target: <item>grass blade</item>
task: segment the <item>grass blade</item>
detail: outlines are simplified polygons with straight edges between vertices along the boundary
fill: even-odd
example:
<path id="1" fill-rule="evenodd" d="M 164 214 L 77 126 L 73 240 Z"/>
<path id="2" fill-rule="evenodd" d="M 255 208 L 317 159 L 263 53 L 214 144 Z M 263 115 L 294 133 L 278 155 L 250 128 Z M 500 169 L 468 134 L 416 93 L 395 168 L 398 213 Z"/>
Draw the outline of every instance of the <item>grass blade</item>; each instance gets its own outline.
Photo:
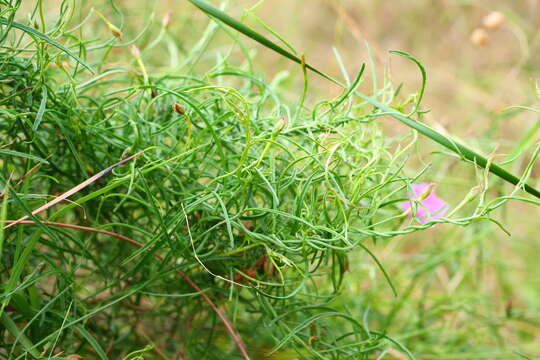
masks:
<path id="1" fill-rule="evenodd" d="M 0 25 L 6 25 L 11 26 L 24 32 L 32 36 L 34 36 L 46 42 L 60 50 L 80 64 L 87 69 L 92 73 L 96 73 L 95 72 L 92 67 L 83 60 L 61 44 L 48 36 L 38 31 L 33 28 L 20 23 L 14 21 L 10 21 L 6 18 L 0 17 Z"/>
<path id="2" fill-rule="evenodd" d="M 240 353 L 244 359 L 249 360 L 250 358 L 245 345 L 242 339 L 227 316 L 223 312 L 210 298 L 188 275 L 179 269 L 173 270 L 190 285 L 207 303 L 221 320 L 236 344 Z M 68 228 L 102 234 L 114 237 L 135 246 L 139 248 L 143 248 L 144 244 L 120 234 L 100 229 L 77 225 L 54 222 L 44 221 L 44 225 Z M 15 221 L 9 221 L 9 226 L 18 224 L 31 225 L 38 225 L 33 220 L 19 220 Z M 161 261 L 164 261 L 164 257 L 159 254 L 153 253 L 153 257 Z M 34 348 L 31 346 L 30 350 Z"/>
<path id="3" fill-rule="evenodd" d="M 41 122 L 46 109 L 47 98 L 48 98 L 47 88 L 44 86 L 42 89 L 42 97 L 38 111 L 36 114 L 36 118 L 34 123 L 31 130 L 35 131 L 38 129 Z"/>
<path id="4" fill-rule="evenodd" d="M 355 95 L 368 102 L 389 115 L 441 145 L 456 153 L 463 159 L 474 163 L 483 168 L 488 167 L 488 159 L 467 147 L 440 133 L 428 126 L 411 118 L 400 112 L 393 109 L 358 91 L 354 91 Z M 340 86 L 346 89 L 346 86 L 337 80 L 305 62 L 300 58 L 282 47 L 266 37 L 235 19 L 203 0 L 187 0 L 211 17 L 222 22 L 248 37 L 294 62 L 301 64 L 311 71 Z M 517 186 L 521 186 L 524 190 L 535 197 L 540 198 L 540 191 L 527 184 L 523 184 L 518 177 L 508 172 L 501 167 L 491 163 L 489 165 L 489 171 L 493 174 L 510 183 Z"/>
<path id="5" fill-rule="evenodd" d="M 39 162 L 45 164 L 49 164 L 47 160 L 41 158 L 34 155 L 29 154 L 7 149 L 0 149 L 0 155 L 6 155 L 11 156 L 20 157 Z"/>
<path id="6" fill-rule="evenodd" d="M 264 36 L 253 30 L 205 1 L 201 0 L 187 0 L 189 1 L 208 15 L 222 22 L 243 34 L 258 42 L 266 47 L 299 64 L 303 63 L 300 58 L 272 41 Z M 321 76 L 341 86 L 343 86 L 331 77 L 320 71 L 314 67 L 308 64 L 304 64 L 307 68 Z"/>
<path id="7" fill-rule="evenodd" d="M 81 325 L 78 324 L 74 326 L 80 334 L 90 343 L 92 347 L 96 352 L 100 359 L 104 360 L 108 360 L 109 358 L 101 346 L 95 338 Z"/>
<path id="8" fill-rule="evenodd" d="M 0 315 L 0 322 L 14 337 L 19 339 L 19 341 L 22 345 L 27 353 L 29 353 L 33 358 L 38 359 L 40 358 L 39 352 L 35 349 L 33 344 L 19 328 L 11 318 L 6 314 L 4 313 Z"/>

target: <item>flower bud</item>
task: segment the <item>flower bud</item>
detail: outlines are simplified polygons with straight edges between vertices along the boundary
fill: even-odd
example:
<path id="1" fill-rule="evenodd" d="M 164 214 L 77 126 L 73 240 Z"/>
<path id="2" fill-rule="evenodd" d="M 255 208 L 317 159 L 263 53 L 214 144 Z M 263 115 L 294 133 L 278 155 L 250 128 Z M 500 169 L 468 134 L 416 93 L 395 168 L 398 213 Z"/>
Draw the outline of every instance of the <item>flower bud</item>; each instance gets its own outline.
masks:
<path id="1" fill-rule="evenodd" d="M 163 16 L 162 23 L 163 27 L 167 28 L 170 23 L 171 18 L 172 16 L 172 12 L 170 11 Z"/>
<path id="2" fill-rule="evenodd" d="M 111 24 L 110 24 L 109 28 L 112 34 L 117 38 L 121 40 L 123 40 L 123 35 L 121 31 L 115 26 Z"/>
<path id="3" fill-rule="evenodd" d="M 172 105 L 172 107 L 174 110 L 176 112 L 181 115 L 184 115 L 185 113 L 185 108 L 183 107 L 179 104 L 176 103 Z"/>
<path id="4" fill-rule="evenodd" d="M 431 195 L 436 185 L 435 183 L 430 183 L 422 192 L 418 197 L 419 202 L 420 201 L 424 200 Z"/>
<path id="5" fill-rule="evenodd" d="M 495 11 L 493 11 L 484 17 L 482 22 L 484 27 L 489 30 L 494 30 L 501 26 L 504 21 L 504 16 L 501 12 Z"/>
<path id="6" fill-rule="evenodd" d="M 98 11 L 94 9 L 93 10 L 102 20 L 107 26 L 113 35 L 114 36 L 119 39 L 122 40 L 123 40 L 123 35 L 120 29 L 114 25 L 109 21 L 105 18 L 105 16 Z"/>
<path id="7" fill-rule="evenodd" d="M 471 34 L 470 39 L 471 43 L 472 43 L 477 46 L 486 46 L 489 41 L 489 36 L 484 28 L 476 28 Z"/>
<path id="8" fill-rule="evenodd" d="M 281 117 L 278 121 L 275 126 L 274 131 L 279 132 L 280 132 L 287 127 L 289 122 L 287 118 L 285 117 Z"/>
<path id="9" fill-rule="evenodd" d="M 139 48 L 137 46 L 133 45 L 131 45 L 130 50 L 133 56 L 137 58 L 139 58 L 141 57 L 141 53 Z"/>

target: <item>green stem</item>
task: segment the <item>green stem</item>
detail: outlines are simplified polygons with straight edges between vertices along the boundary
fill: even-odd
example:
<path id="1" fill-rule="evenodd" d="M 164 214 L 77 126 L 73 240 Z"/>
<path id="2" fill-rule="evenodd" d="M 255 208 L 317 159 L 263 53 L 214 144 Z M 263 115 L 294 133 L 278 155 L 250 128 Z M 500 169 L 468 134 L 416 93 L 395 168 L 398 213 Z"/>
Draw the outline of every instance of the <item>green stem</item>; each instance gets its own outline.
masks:
<path id="1" fill-rule="evenodd" d="M 521 182 L 519 178 L 508 172 L 498 165 L 492 164 L 488 164 L 488 160 L 483 156 L 448 137 L 443 135 L 432 128 L 411 118 L 400 112 L 393 109 L 356 90 L 354 94 L 364 100 L 398 120 L 434 141 L 452 151 L 460 155 L 462 159 L 472 162 L 483 168 L 487 167 L 490 172 L 513 185 L 520 186 L 527 192 L 535 197 L 540 198 L 540 192 L 532 186 Z M 346 88 L 344 84 L 305 62 L 300 58 L 290 52 L 259 33 L 255 31 L 203 0 L 187 0 L 211 17 L 216 19 L 231 27 L 237 31 L 294 62 L 302 65 L 306 68 L 341 87 Z"/>

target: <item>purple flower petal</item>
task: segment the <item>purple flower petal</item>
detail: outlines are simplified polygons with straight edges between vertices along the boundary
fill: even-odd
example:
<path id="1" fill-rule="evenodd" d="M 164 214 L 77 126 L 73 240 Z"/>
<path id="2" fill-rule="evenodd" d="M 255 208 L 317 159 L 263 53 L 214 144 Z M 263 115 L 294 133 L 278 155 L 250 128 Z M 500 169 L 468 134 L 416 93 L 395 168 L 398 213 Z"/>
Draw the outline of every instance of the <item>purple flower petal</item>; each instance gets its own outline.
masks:
<path id="1" fill-rule="evenodd" d="M 437 196 L 433 190 L 425 199 L 420 200 L 420 202 L 417 206 L 416 215 L 421 223 L 425 223 L 429 221 L 443 217 L 448 208 L 448 204 L 442 199 Z M 408 196 L 413 200 L 417 200 L 420 196 L 431 184 L 426 182 L 418 184 L 412 184 L 412 191 Z M 411 201 L 406 201 L 399 204 L 401 208 L 406 211 L 411 209 L 412 203 Z M 407 213 L 412 216 L 411 210 Z"/>

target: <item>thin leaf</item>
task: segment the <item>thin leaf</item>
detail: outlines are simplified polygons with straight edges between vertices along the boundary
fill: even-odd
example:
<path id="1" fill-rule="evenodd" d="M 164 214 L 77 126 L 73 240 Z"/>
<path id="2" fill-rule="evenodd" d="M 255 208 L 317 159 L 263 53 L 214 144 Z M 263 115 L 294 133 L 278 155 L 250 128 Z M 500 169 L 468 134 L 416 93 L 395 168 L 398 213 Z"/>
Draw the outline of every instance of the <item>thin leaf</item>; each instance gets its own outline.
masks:
<path id="1" fill-rule="evenodd" d="M 44 85 L 42 88 L 42 97 L 38 111 L 36 114 L 36 118 L 31 130 L 35 131 L 37 130 L 42 120 L 44 113 L 46 109 L 46 105 L 48 96 L 47 89 Z"/>
<path id="2" fill-rule="evenodd" d="M 189 1 L 208 15 L 222 22 L 274 51 L 291 60 L 299 64 L 302 64 L 302 60 L 298 57 L 285 49 L 274 43 L 274 42 L 255 31 L 218 9 L 214 7 L 205 1 L 201 0 L 187 0 Z M 325 78 L 339 85 L 334 79 L 308 64 L 304 64 L 307 68 Z"/>
<path id="3" fill-rule="evenodd" d="M 460 155 L 462 159 L 472 162 L 485 169 L 488 164 L 487 159 L 483 156 L 426 125 L 406 116 L 406 115 L 379 102 L 373 98 L 366 95 L 356 90 L 354 94 L 364 100 L 396 119 L 443 146 Z M 264 36 L 236 20 L 203 0 L 187 0 L 213 18 L 222 22 L 266 47 L 293 61 L 304 66 L 308 69 L 341 87 L 346 88 L 346 86 L 337 80 L 314 67 L 302 61 L 301 59 Z M 490 164 L 489 171 L 504 180 L 514 185 L 519 185 L 527 192 L 540 199 L 540 191 L 527 184 L 522 184 L 519 178 L 511 174 L 498 165 Z"/>
<path id="4" fill-rule="evenodd" d="M 250 358 L 242 339 L 229 319 L 201 288 L 185 273 L 178 269 L 173 270 L 192 287 L 207 303 L 221 320 L 236 344 L 242 356 L 245 360 L 249 360 Z M 143 248 L 144 244 L 120 234 L 100 229 L 96 229 L 91 227 L 54 222 L 44 221 L 44 225 L 74 229 L 102 234 L 114 237 L 131 244 L 139 248 Z M 11 222 L 10 225 L 20 224 L 31 225 L 38 225 L 34 220 L 19 220 Z M 153 253 L 152 256 L 162 262 L 164 261 L 164 257 L 157 253 Z M 85 319 L 85 316 L 69 323 L 66 328 L 75 324 Z M 109 305 L 94 310 L 94 314 Z M 113 302 L 118 302 L 123 298 L 121 297 Z M 92 315 L 92 313 L 86 315 L 87 318 Z M 58 330 L 48 336 L 54 335 Z M 41 342 L 33 346 L 35 347 L 41 343 Z M 128 159 L 123 160 L 128 162 Z"/>
<path id="5" fill-rule="evenodd" d="M 24 153 L 16 151 L 5 149 L 0 149 L 0 155 L 6 155 L 26 158 L 31 160 L 40 162 L 46 164 L 50 164 L 46 160 L 41 158 L 34 155 Z"/>
<path id="6" fill-rule="evenodd" d="M 4 313 L 0 315 L 0 322 L 14 337 L 19 339 L 19 341 L 23 346 L 26 351 L 35 358 L 38 359 L 40 358 L 38 351 L 33 347 L 35 347 L 29 339 L 23 334 L 19 328 L 15 323 L 7 314 Z"/>
<path id="7" fill-rule="evenodd" d="M 80 334 L 87 340 L 95 351 L 102 360 L 107 360 L 109 359 L 105 352 L 101 346 L 95 338 L 81 325 L 77 324 L 75 327 Z"/>
<path id="8" fill-rule="evenodd" d="M 390 53 L 402 56 L 414 62 L 418 67 L 421 73 L 422 80 L 421 84 L 421 88 L 418 94 L 418 99 L 413 110 L 406 116 L 409 117 L 418 111 L 425 92 L 427 76 L 425 68 L 422 64 L 417 58 L 412 55 L 402 51 L 396 50 L 391 50 Z"/>
<path id="9" fill-rule="evenodd" d="M 91 73 L 95 73 L 92 67 L 83 60 L 61 44 L 44 34 L 38 31 L 33 28 L 14 21 L 10 21 L 6 18 L 0 17 L 0 25 L 6 25 L 11 26 L 25 32 L 42 40 L 57 48 L 76 61 L 91 72 Z"/>

